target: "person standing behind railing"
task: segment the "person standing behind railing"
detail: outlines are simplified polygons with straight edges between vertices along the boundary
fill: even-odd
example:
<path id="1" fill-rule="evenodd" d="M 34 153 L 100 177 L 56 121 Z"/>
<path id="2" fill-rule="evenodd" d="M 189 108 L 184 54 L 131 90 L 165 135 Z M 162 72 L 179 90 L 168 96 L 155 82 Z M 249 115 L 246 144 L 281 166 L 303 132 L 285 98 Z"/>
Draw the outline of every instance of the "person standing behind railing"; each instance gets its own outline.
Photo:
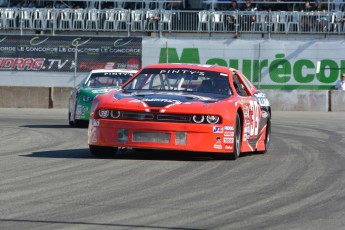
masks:
<path id="1" fill-rule="evenodd" d="M 301 11 L 303 13 L 301 17 L 301 31 L 304 32 L 311 32 L 311 31 L 313 27 L 313 17 L 312 13 L 314 10 L 314 9 L 310 4 L 310 0 L 305 0 L 305 2 L 304 6 Z"/>
<path id="2" fill-rule="evenodd" d="M 255 21 L 255 14 L 252 12 L 256 11 L 256 6 L 252 4 L 251 0 L 246 0 L 245 6 L 240 10 L 246 12 L 251 12 L 253 13 L 244 14 L 241 18 L 241 30 L 245 31 L 249 31 L 252 23 L 253 22 Z"/>
<path id="3" fill-rule="evenodd" d="M 315 2 L 314 11 L 316 13 L 315 28 L 316 32 L 320 32 L 328 30 L 327 29 L 328 23 L 328 19 L 326 14 L 325 14 L 327 10 L 326 9 L 325 5 L 322 4 L 320 0 L 316 0 Z"/>
<path id="4" fill-rule="evenodd" d="M 341 78 L 336 82 L 335 87 L 336 90 L 341 90 L 345 91 L 345 74 L 344 72 L 341 76 Z"/>
<path id="5" fill-rule="evenodd" d="M 237 23 L 238 13 L 239 10 L 240 12 L 240 7 L 239 7 L 237 2 L 236 0 L 232 0 L 231 3 L 231 5 L 229 9 L 227 10 L 233 13 L 227 16 L 227 22 L 231 24 Z"/>
<path id="6" fill-rule="evenodd" d="M 236 0 L 232 0 L 231 3 L 231 7 L 230 5 L 229 11 L 239 11 L 240 10 L 240 6 L 239 8 L 238 4 Z"/>

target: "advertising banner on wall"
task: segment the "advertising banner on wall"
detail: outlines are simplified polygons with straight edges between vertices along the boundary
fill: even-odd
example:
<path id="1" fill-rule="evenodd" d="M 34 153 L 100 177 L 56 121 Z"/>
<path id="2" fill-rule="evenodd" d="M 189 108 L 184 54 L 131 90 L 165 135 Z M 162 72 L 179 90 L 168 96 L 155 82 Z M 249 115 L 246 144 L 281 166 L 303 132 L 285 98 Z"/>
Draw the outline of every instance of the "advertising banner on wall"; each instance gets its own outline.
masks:
<path id="1" fill-rule="evenodd" d="M 75 71 L 75 65 L 77 72 L 88 72 L 93 69 L 112 69 L 116 68 L 127 69 L 140 69 L 142 66 L 141 60 L 142 52 L 142 38 L 116 37 L 68 36 L 22 36 L 0 35 L 0 71 L 8 71 L 51 72 L 68 72 Z"/>
<path id="2" fill-rule="evenodd" d="M 143 40 L 143 65 L 154 63 L 188 63 L 218 65 L 235 68 L 240 70 L 258 87 L 264 89 L 331 89 L 339 78 L 341 73 L 345 73 L 345 56 L 343 50 L 345 50 L 345 40 L 311 40 L 307 41 L 301 40 L 262 40 L 204 39 L 159 39 L 149 38 Z"/>

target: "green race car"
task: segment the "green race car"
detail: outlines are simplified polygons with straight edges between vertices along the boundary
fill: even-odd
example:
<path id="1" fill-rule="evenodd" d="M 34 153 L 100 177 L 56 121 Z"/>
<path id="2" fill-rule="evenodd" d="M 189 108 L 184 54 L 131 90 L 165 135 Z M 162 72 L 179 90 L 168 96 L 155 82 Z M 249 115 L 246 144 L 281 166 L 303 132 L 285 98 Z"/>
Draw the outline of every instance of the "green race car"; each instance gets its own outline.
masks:
<path id="1" fill-rule="evenodd" d="M 69 99 L 69 106 L 68 117 L 70 126 L 78 127 L 82 126 L 87 125 L 90 116 L 90 112 L 93 100 L 97 95 L 106 93 L 113 89 L 118 89 L 131 77 L 137 72 L 137 70 L 113 69 L 108 70 L 104 69 L 100 69 L 96 70 L 92 70 L 89 74 L 80 84 L 73 88 L 70 94 Z"/>

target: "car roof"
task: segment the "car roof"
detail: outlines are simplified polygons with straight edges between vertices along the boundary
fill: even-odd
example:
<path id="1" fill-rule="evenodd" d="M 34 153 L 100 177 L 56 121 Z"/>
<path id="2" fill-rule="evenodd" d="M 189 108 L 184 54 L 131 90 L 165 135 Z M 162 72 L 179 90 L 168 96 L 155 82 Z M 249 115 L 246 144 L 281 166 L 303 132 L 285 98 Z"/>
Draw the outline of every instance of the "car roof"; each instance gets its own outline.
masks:
<path id="1" fill-rule="evenodd" d="M 144 69 L 149 68 L 187 68 L 192 69 L 214 71 L 221 72 L 225 72 L 235 70 L 233 69 L 228 67 L 215 65 L 194 64 L 190 63 L 164 63 L 160 64 L 153 64 L 145 66 Z"/>
<path id="2" fill-rule="evenodd" d="M 139 70 L 125 69 L 94 69 L 96 70 L 91 70 L 91 73 L 97 73 L 112 72 L 118 72 L 131 73 L 135 73 Z"/>

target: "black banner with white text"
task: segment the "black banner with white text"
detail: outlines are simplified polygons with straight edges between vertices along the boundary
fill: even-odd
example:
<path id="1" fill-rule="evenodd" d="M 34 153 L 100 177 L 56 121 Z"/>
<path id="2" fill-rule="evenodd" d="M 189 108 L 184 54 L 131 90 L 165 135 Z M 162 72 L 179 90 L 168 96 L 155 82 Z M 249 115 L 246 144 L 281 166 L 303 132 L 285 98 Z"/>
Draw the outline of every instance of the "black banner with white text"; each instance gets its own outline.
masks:
<path id="1" fill-rule="evenodd" d="M 57 36 L 44 36 L 40 35 L 30 36 L 26 36 L 0 35 L 0 71 L 23 71 L 56 72 L 70 72 L 75 70 L 77 65 L 76 72 L 87 72 L 94 69 L 140 69 L 142 66 L 142 38 L 118 37 Z"/>

